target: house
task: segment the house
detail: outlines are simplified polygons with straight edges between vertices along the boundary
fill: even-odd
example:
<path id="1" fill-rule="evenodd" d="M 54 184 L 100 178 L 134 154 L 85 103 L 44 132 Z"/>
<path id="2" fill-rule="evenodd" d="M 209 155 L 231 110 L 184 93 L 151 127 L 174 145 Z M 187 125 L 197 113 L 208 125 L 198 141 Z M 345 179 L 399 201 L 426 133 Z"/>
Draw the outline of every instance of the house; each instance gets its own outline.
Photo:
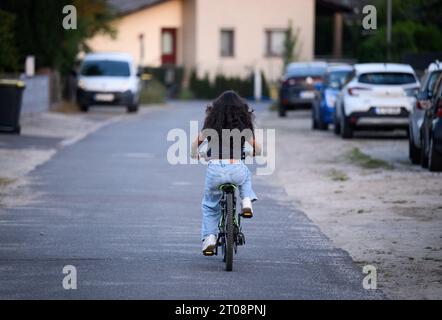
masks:
<path id="1" fill-rule="evenodd" d="M 119 35 L 114 39 L 100 34 L 88 42 L 93 51 L 125 51 L 131 53 L 139 64 L 145 66 L 177 65 L 184 66 L 186 71 L 195 69 L 201 77 L 207 73 L 212 79 L 217 73 L 229 76 L 245 76 L 256 68 L 261 69 L 269 80 L 276 80 L 280 78 L 283 67 L 283 61 L 281 56 L 285 34 L 290 22 L 295 30 L 299 30 L 299 37 L 297 52 L 300 60 L 312 60 L 314 56 L 314 44 L 316 0 L 136 0 L 108 0 L 117 11 L 118 17 L 114 25 Z"/>

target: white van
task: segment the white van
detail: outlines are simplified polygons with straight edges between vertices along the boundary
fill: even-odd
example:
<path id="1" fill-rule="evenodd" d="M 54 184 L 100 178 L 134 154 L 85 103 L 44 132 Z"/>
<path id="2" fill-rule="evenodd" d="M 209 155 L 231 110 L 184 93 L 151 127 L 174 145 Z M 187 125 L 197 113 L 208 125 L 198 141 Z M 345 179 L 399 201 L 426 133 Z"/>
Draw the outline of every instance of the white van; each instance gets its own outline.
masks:
<path id="1" fill-rule="evenodd" d="M 133 59 L 129 54 L 121 53 L 94 53 L 86 55 L 80 67 L 77 86 L 77 102 L 80 106 L 82 111 L 87 112 L 91 105 L 121 105 L 127 107 L 128 112 L 138 112 L 140 89 L 140 77 Z"/>

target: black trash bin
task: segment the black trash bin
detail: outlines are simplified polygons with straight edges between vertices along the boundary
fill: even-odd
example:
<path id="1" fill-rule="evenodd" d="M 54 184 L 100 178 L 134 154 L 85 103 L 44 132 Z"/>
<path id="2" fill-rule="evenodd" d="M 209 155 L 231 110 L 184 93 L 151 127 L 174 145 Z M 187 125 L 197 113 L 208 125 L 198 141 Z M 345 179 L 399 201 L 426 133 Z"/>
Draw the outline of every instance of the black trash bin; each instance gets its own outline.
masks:
<path id="1" fill-rule="evenodd" d="M 14 80 L 0 79 L 0 132 L 6 132 L 20 134 L 21 129 L 19 124 L 22 101 L 22 97 L 25 86 L 24 82 L 19 80 Z"/>

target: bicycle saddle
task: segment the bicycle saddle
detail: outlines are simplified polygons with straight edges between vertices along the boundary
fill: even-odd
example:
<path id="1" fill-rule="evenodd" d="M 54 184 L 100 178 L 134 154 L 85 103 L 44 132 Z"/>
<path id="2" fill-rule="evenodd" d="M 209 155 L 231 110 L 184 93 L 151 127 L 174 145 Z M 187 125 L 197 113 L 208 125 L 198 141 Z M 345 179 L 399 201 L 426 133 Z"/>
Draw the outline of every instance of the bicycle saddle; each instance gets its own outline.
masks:
<path id="1" fill-rule="evenodd" d="M 234 191 L 236 188 L 237 190 L 237 185 L 230 183 L 225 183 L 227 184 L 223 184 L 219 186 L 219 189 L 225 192 Z"/>

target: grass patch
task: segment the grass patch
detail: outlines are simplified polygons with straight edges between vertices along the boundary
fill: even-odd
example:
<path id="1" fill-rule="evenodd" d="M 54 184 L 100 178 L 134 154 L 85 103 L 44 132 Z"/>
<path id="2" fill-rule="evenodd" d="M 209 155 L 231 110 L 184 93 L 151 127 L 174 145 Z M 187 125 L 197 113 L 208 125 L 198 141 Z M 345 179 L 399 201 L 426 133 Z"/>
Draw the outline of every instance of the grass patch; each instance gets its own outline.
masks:
<path id="1" fill-rule="evenodd" d="M 165 86 L 163 84 L 156 80 L 150 80 L 142 89 L 140 93 L 140 104 L 160 104 L 165 102 L 166 100 L 167 94 L 167 90 Z"/>
<path id="2" fill-rule="evenodd" d="M 339 170 L 333 169 L 329 172 L 328 176 L 334 181 L 343 182 L 349 180 L 349 178 L 345 172 Z"/>
<path id="3" fill-rule="evenodd" d="M 68 114 L 71 114 L 80 113 L 80 111 L 79 106 L 75 103 L 71 102 L 63 101 L 56 106 L 54 110 L 56 112 Z"/>
<path id="4" fill-rule="evenodd" d="M 271 111 L 275 112 L 279 110 L 279 103 L 276 101 L 272 103 L 272 105 L 271 103 L 269 107 L 269 111 Z"/>
<path id="5" fill-rule="evenodd" d="M 347 157 L 350 162 L 363 168 L 368 169 L 384 169 L 389 170 L 393 169 L 393 166 L 387 162 L 383 160 L 373 158 L 370 156 L 361 152 L 359 148 L 354 148 L 346 154 Z"/>
<path id="6" fill-rule="evenodd" d="M 0 187 L 8 185 L 13 183 L 17 180 L 13 179 L 12 179 L 0 177 Z"/>

